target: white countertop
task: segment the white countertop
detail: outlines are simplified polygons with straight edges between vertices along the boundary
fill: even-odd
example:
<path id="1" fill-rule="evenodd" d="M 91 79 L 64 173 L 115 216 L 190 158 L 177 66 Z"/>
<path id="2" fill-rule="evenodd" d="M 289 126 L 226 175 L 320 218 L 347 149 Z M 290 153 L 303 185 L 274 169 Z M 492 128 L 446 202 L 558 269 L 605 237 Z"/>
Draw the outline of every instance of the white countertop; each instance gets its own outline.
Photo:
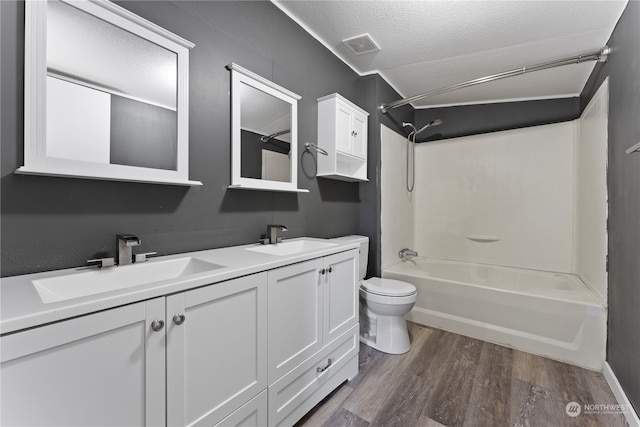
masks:
<path id="1" fill-rule="evenodd" d="M 151 265 L 155 262 L 187 257 L 192 257 L 220 265 L 224 267 L 183 277 L 160 281 L 73 299 L 45 304 L 40 297 L 32 282 L 36 280 L 86 271 L 98 267 L 82 267 L 16 276 L 1 279 L 0 288 L 0 333 L 4 334 L 81 315 L 183 291 L 239 277 L 352 249 L 359 249 L 359 243 L 335 239 L 320 239 L 304 238 L 310 240 L 314 240 L 334 243 L 334 246 L 303 252 L 288 256 L 278 256 L 245 250 L 261 244 L 254 244 L 178 254 L 153 258 L 146 261 L 146 265 Z M 128 266 L 107 267 L 124 269 Z M 292 241 L 299 239 L 286 239 Z"/>

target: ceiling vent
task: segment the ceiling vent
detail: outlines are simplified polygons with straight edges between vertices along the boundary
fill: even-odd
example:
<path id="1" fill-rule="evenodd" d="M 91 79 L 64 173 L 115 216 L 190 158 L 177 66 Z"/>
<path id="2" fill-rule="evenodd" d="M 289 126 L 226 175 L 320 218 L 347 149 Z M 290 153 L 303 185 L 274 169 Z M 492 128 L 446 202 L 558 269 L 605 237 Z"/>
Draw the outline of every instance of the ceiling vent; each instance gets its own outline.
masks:
<path id="1" fill-rule="evenodd" d="M 354 54 L 358 55 L 362 55 L 375 52 L 382 50 L 368 34 L 364 34 L 348 39 L 342 41 Z"/>

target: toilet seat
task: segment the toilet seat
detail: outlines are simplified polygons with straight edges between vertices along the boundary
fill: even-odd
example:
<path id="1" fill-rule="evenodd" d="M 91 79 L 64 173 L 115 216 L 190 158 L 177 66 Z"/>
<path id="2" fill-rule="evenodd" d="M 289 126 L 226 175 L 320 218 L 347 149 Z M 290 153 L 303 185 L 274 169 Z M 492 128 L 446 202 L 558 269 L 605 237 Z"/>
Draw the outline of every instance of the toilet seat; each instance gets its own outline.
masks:
<path id="1" fill-rule="evenodd" d="M 377 295 L 392 297 L 397 297 L 410 296 L 416 294 L 416 290 L 415 286 L 409 283 L 397 280 L 385 278 L 374 277 L 369 279 L 361 281 L 361 287 L 365 292 Z"/>

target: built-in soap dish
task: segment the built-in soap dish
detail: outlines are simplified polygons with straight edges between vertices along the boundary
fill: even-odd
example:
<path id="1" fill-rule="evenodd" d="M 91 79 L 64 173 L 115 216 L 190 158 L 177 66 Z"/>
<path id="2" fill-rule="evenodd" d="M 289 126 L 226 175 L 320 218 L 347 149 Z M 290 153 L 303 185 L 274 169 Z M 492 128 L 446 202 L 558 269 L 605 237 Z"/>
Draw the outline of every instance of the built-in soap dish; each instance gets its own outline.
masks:
<path id="1" fill-rule="evenodd" d="M 481 242 L 485 243 L 494 242 L 501 240 L 499 236 L 485 235 L 473 234 L 467 236 L 467 239 L 477 242 Z"/>

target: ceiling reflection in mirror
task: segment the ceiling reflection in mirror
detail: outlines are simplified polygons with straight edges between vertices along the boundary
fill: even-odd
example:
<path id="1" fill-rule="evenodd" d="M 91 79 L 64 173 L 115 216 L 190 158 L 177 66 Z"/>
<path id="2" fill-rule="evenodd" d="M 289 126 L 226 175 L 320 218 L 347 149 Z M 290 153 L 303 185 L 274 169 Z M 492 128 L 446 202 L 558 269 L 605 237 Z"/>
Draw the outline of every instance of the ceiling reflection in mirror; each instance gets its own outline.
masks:
<path id="1" fill-rule="evenodd" d="M 46 133 L 46 153 L 48 157 L 104 164 L 113 164 L 176 171 L 178 167 L 178 132 L 177 128 L 178 60 L 176 53 L 64 2 L 49 0 L 47 4 L 47 31 L 46 44 L 47 66 L 46 89 L 47 108 Z"/>
<path id="2" fill-rule="evenodd" d="M 240 86 L 241 110 L 241 176 L 245 178 L 260 179 L 285 182 L 291 182 L 291 162 L 290 158 L 291 144 L 291 104 L 247 84 L 243 82 Z"/>

